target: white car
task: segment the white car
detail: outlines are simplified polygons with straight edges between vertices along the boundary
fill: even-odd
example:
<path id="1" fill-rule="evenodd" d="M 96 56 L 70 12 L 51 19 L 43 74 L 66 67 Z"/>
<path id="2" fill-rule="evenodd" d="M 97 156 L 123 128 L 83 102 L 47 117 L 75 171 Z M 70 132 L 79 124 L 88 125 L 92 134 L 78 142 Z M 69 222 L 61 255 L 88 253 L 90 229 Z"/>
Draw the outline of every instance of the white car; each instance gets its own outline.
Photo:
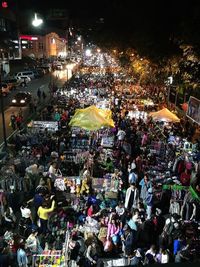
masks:
<path id="1" fill-rule="evenodd" d="M 21 71 L 23 72 L 19 72 L 15 73 L 15 78 L 19 78 L 18 77 L 20 78 L 24 76 L 27 76 L 31 78 L 32 79 L 36 78 L 35 77 L 34 72 L 32 71 Z"/>
<path id="2" fill-rule="evenodd" d="M 21 76 L 16 78 L 19 80 L 20 84 L 20 86 L 24 87 L 26 82 L 26 84 L 29 83 L 31 80 L 31 78 L 27 76 Z"/>

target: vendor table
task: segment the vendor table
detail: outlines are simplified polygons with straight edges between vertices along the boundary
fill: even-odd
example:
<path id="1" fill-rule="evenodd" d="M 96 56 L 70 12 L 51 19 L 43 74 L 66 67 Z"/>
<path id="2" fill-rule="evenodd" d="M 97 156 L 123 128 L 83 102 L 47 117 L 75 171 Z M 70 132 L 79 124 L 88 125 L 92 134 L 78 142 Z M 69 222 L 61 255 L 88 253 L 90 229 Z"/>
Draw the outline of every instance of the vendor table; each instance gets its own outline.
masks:
<path id="1" fill-rule="evenodd" d="M 62 267 L 66 266 L 65 263 L 65 258 L 63 254 L 62 256 L 62 251 L 58 250 L 47 250 L 49 251 L 44 251 L 43 254 L 33 255 L 32 266 L 33 267 Z"/>

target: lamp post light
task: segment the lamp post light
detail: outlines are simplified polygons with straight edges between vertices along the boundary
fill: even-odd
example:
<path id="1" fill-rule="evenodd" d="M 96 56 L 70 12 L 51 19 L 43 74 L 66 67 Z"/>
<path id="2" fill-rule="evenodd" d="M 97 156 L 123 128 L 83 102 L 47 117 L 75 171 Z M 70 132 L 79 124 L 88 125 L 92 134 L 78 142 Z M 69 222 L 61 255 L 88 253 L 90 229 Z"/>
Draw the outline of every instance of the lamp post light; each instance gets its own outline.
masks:
<path id="1" fill-rule="evenodd" d="M 32 25 L 35 27 L 39 27 L 43 22 L 44 21 L 40 18 L 38 18 L 37 13 L 35 13 L 34 18 L 32 22 Z"/>

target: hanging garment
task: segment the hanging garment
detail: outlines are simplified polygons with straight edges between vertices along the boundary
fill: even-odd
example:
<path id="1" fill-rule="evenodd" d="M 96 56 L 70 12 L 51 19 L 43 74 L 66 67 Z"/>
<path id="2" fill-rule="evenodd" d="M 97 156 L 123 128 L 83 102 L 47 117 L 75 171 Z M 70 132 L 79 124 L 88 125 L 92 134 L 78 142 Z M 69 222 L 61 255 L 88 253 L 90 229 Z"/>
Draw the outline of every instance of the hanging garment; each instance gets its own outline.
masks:
<path id="1" fill-rule="evenodd" d="M 55 188 L 60 191 L 65 191 L 66 189 L 65 183 L 63 178 L 57 178 L 54 183 Z"/>

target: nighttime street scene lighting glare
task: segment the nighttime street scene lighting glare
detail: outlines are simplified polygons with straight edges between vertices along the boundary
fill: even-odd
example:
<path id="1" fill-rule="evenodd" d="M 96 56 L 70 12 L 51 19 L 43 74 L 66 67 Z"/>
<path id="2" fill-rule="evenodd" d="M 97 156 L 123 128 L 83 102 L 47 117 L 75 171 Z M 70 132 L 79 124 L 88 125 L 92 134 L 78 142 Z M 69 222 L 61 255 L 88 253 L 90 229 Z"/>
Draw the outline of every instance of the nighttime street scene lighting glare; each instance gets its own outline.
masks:
<path id="1" fill-rule="evenodd" d="M 200 1 L 194 0 L 139 0 L 75 0 L 71 1 L 17 0 L 0 0 L 0 267 L 83 267 L 164 266 L 169 267 L 200 266 L 200 33 Z"/>

